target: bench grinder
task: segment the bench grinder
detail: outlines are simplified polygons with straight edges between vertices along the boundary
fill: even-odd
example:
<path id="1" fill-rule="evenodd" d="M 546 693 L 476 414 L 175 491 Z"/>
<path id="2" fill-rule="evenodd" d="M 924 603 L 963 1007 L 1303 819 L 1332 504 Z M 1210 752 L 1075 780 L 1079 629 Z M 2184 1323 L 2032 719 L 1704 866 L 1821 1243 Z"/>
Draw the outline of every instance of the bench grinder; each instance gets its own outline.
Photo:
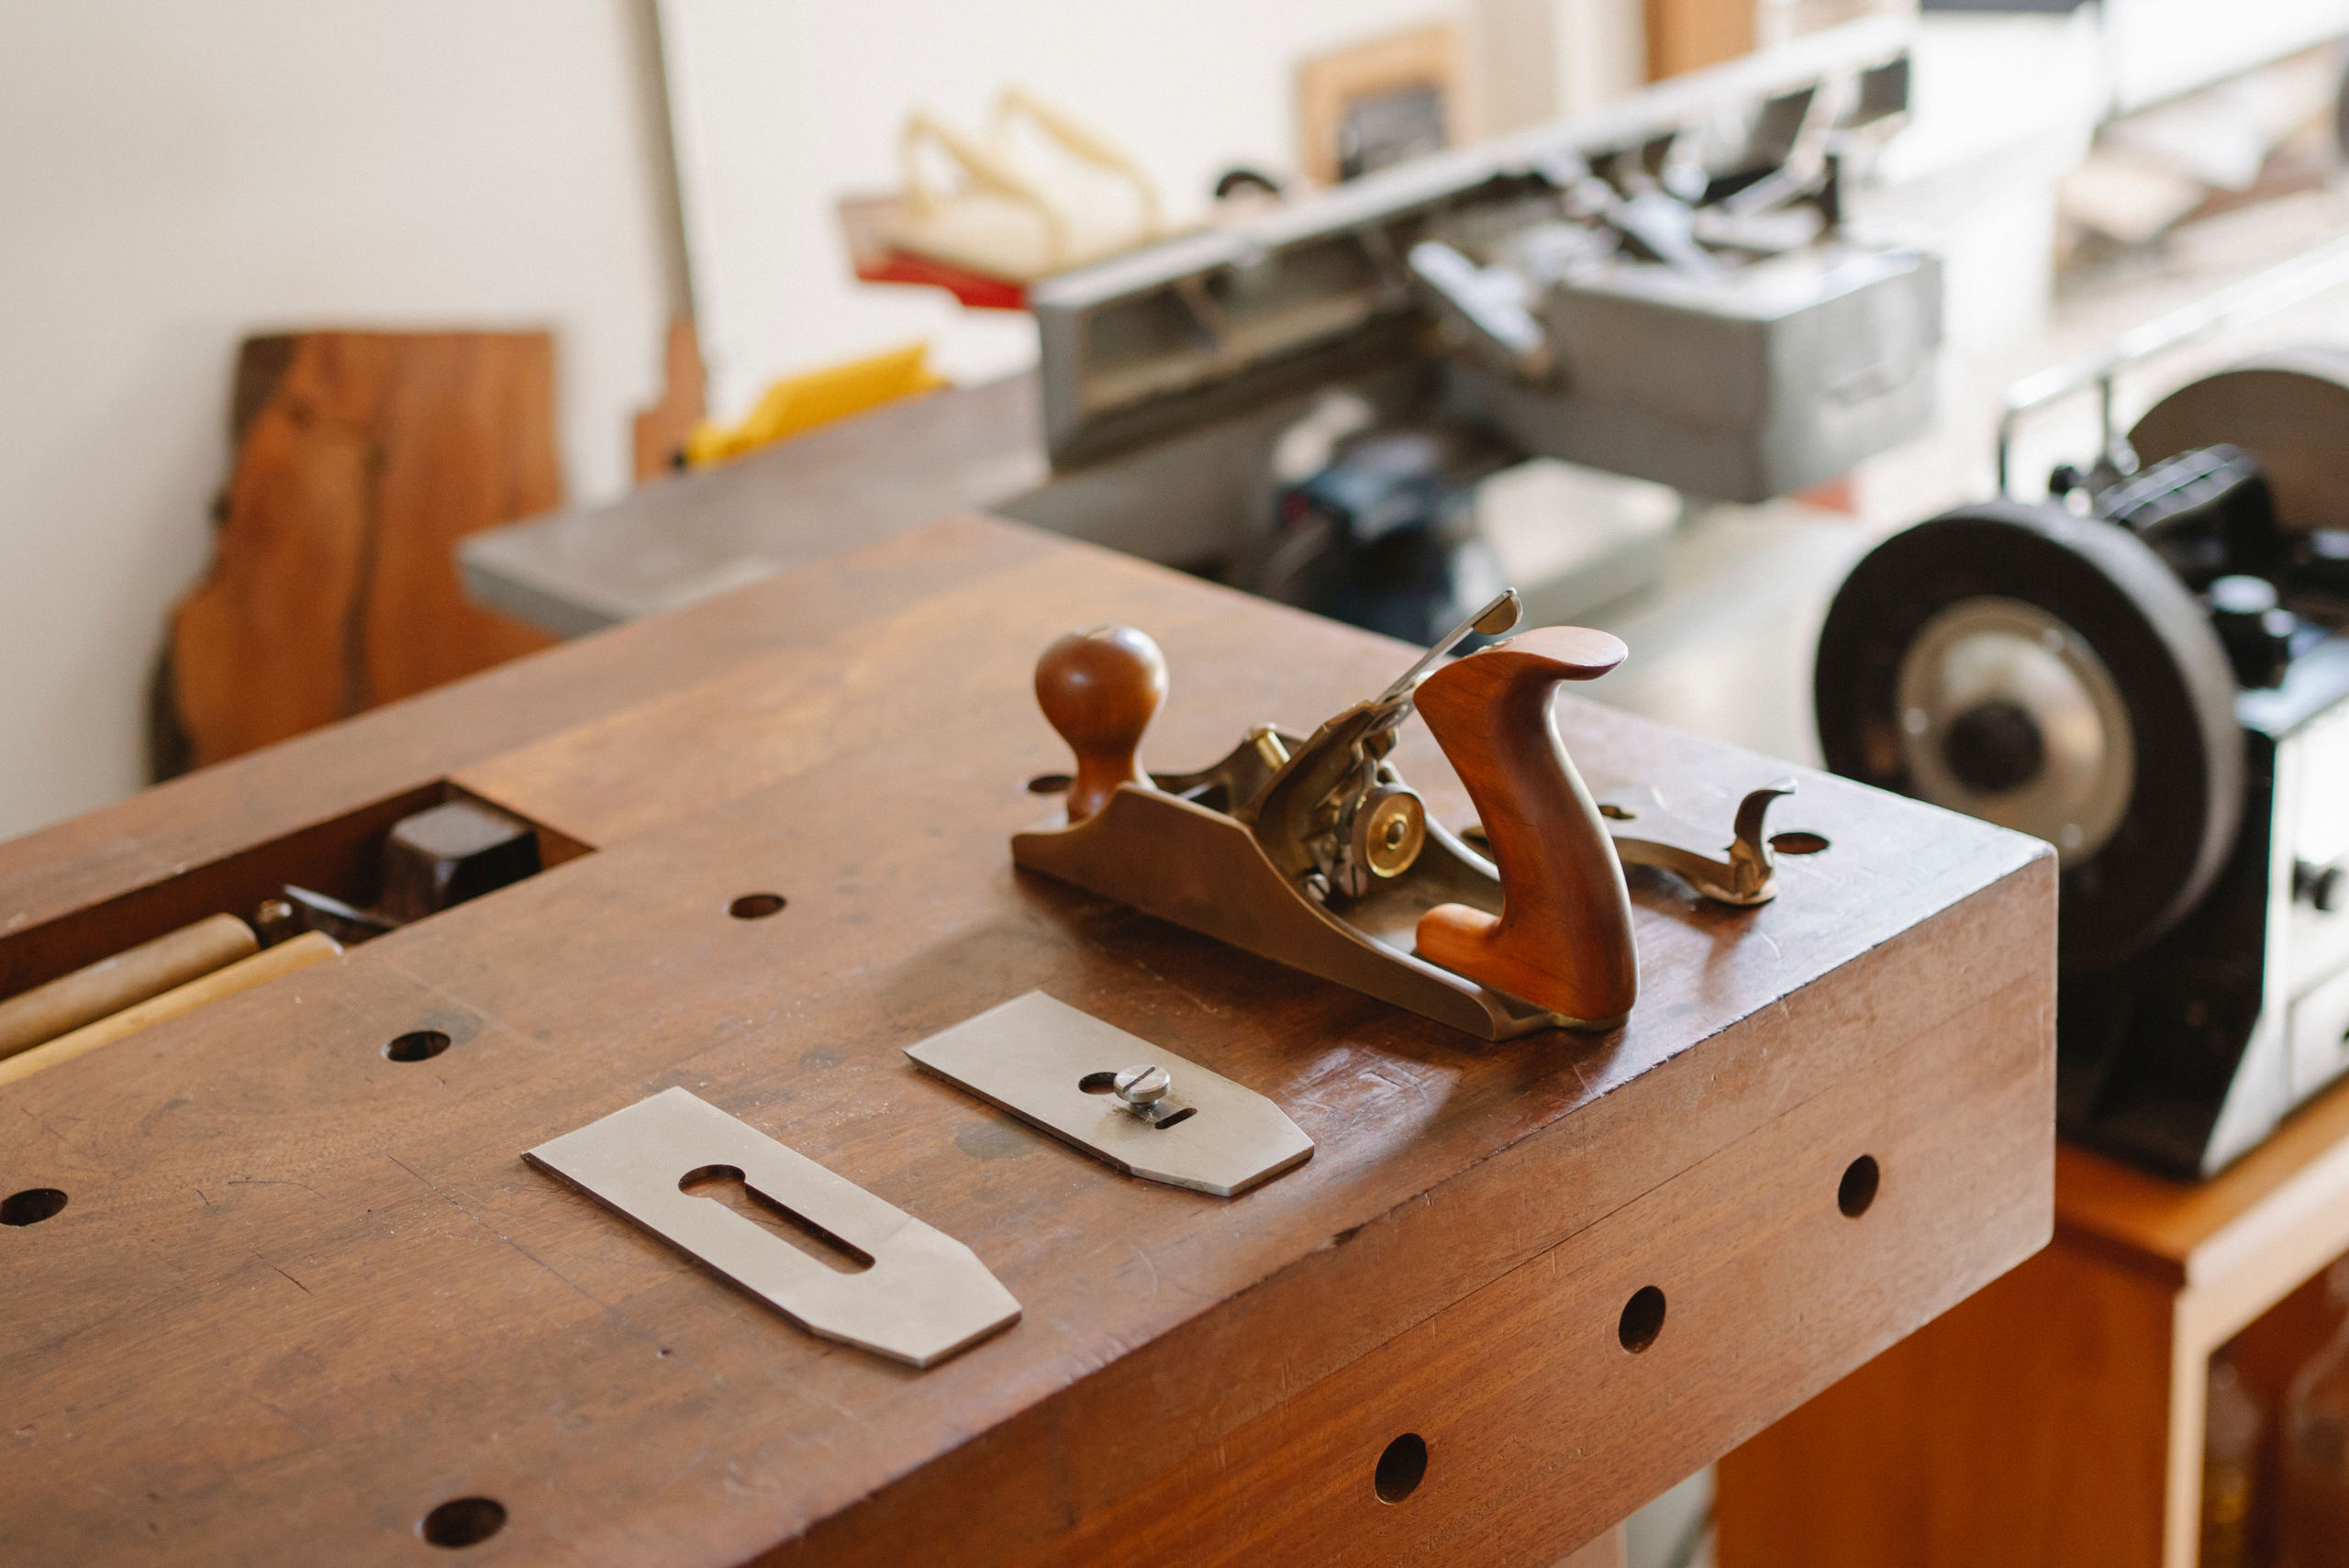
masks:
<path id="1" fill-rule="evenodd" d="M 2058 468 L 2044 503 L 1998 499 L 1952 510 L 1892 537 L 1860 562 L 1834 598 L 1819 643 L 1814 690 L 1823 753 L 1835 772 L 2041 837 L 2056 847 L 2060 871 L 2059 1124 L 2066 1136 L 2168 1175 L 2210 1175 L 2257 1143 L 2290 1111 L 2349 1068 L 2349 495 L 2339 481 L 2339 455 L 2349 434 L 2349 351 L 2307 350 L 2197 381 L 2168 395 L 2119 440 L 2109 420 L 2111 373 L 2186 334 L 2148 329 L 2137 348 L 2011 399 L 2009 417 L 2096 379 L 2105 384 L 2106 448 L 2088 473 Z M 2226 314 L 2203 309 L 2196 331 Z"/>

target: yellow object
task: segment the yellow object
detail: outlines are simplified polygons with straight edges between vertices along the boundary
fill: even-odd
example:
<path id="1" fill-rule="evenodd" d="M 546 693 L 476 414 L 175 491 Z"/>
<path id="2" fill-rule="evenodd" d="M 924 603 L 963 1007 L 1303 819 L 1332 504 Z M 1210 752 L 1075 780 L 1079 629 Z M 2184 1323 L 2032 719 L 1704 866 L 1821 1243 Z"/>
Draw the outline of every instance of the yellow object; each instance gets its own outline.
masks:
<path id="1" fill-rule="evenodd" d="M 687 462 L 696 467 L 727 461 L 805 430 L 906 397 L 931 391 L 949 384 L 927 369 L 925 344 L 916 345 L 778 381 L 770 386 L 744 422 L 728 430 L 705 421 L 694 428 L 685 444 Z"/>
<path id="2" fill-rule="evenodd" d="M 324 934 L 311 930 L 0 1062 L 0 1084 L 9 1083 L 98 1048 L 156 1023 L 185 1014 L 215 999 L 236 993 L 339 954 L 342 948 Z"/>

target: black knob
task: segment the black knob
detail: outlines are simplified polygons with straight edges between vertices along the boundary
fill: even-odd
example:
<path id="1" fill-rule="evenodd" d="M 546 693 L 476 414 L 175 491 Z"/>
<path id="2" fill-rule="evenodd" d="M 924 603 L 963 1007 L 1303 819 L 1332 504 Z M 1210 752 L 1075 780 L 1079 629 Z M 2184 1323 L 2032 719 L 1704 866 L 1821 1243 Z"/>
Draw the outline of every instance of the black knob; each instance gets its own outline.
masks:
<path id="1" fill-rule="evenodd" d="M 2212 621 L 2232 664 L 2239 683 L 2248 688 L 2269 688 L 2280 684 L 2290 663 L 2290 639 L 2298 625 L 2295 616 L 2279 606 L 2277 588 L 2266 579 L 2245 575 L 2226 575 L 2213 580 L 2208 592 Z"/>
<path id="2" fill-rule="evenodd" d="M 2039 725 L 2029 710 L 2007 699 L 1990 699 L 1970 709 L 1952 722 L 1943 743 L 1944 761 L 1961 781 L 1978 795 L 1998 795 L 2019 787 L 2039 775 L 2045 762 L 2045 742 Z"/>
<path id="3" fill-rule="evenodd" d="M 2303 860 L 2295 862 L 2294 878 L 2294 895 L 2320 911 L 2328 913 L 2339 911 L 2343 902 L 2343 867 L 2338 863 L 2320 867 Z"/>
<path id="4" fill-rule="evenodd" d="M 2297 570 L 2300 580 L 2311 585 L 2338 593 L 2349 590 L 2349 530 L 2318 530 L 2304 537 Z"/>

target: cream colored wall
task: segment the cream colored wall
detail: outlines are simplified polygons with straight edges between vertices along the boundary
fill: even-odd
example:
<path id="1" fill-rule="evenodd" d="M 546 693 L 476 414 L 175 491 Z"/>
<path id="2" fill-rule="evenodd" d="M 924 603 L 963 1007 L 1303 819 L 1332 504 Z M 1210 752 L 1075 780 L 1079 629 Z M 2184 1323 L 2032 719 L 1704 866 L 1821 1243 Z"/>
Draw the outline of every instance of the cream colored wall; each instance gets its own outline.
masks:
<path id="1" fill-rule="evenodd" d="M 977 127 L 1000 83 L 1019 80 L 1101 127 L 1159 176 L 1176 211 L 1198 211 L 1214 173 L 1234 161 L 1285 166 L 1295 161 L 1295 66 L 1305 55 L 1441 18 L 1463 20 L 1488 49 L 1469 0 L 1163 0 L 1106 8 L 1088 0 L 876 0 L 852 6 L 763 0 L 75 0 L 0 6 L 0 838 L 106 803 L 144 782 L 144 694 L 171 606 L 204 570 L 209 503 L 227 472 L 226 399 L 237 340 L 252 331 L 316 326 L 550 326 L 558 333 L 559 412 L 571 498 L 596 501 L 626 488 L 628 417 L 655 395 L 662 328 L 686 291 L 660 72 L 665 47 L 700 318 L 719 412 L 739 413 L 771 376 L 922 337 L 939 340 L 963 379 L 1015 368 L 1033 355 L 1026 317 L 959 311 L 938 292 L 860 285 L 849 277 L 832 206 L 841 192 L 893 186 L 897 128 L 918 104 Z M 1542 66 L 1572 75 L 1587 14 L 1627 10 L 1636 0 L 1542 0 L 1574 24 L 1544 41 Z"/>
<path id="2" fill-rule="evenodd" d="M 607 497 L 625 486 L 629 414 L 656 393 L 662 328 L 680 287 L 648 0 L 22 0 L 0 6 L 0 838 L 105 803 L 143 783 L 142 698 L 170 605 L 200 573 L 208 550 L 207 506 L 225 475 L 228 387 L 237 340 L 252 330 L 314 326 L 549 326 L 557 332 L 562 447 L 571 495 Z"/>
<path id="3" fill-rule="evenodd" d="M 1644 16 L 1641 0 L 1468 0 L 1468 50 L 1480 95 L 1483 125 L 1488 135 L 1591 113 L 1646 83 Z"/>

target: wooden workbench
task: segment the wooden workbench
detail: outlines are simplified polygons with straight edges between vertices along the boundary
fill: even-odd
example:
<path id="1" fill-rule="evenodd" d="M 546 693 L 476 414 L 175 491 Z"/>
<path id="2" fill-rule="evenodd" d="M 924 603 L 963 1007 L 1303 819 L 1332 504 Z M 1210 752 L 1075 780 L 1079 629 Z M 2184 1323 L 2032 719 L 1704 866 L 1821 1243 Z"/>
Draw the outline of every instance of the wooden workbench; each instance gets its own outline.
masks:
<path id="1" fill-rule="evenodd" d="M 1160 639 L 1174 688 L 1143 757 L 1159 767 L 1203 766 L 1260 721 L 1301 729 L 1391 680 L 1410 649 L 1011 524 L 942 522 L 662 618 L 633 624 L 207 771 L 0 849 L 0 995 L 216 909 L 243 911 L 287 880 L 361 897 L 373 845 L 404 811 L 464 791 L 537 822 L 552 866 L 538 876 L 0 1089 L 0 1191 L 62 1190 L 62 1212 L 0 1233 L 0 1386 L 10 1483 L 0 1501 L 5 1561 L 443 1562 L 418 1522 L 449 1499 L 495 1498 L 507 1522 L 472 1552 L 505 1563 L 1550 1563 L 2036 1251 L 2051 1228 L 2054 874 L 2043 845 L 1815 773 L 1773 824 L 1826 834 L 1827 852 L 1783 862 L 1778 901 L 1743 912 L 1703 904 L 1657 873 L 1632 879 L 1643 995 L 1626 1029 L 1490 1045 L 1010 866 L 1008 835 L 1054 812 L 1024 781 L 1066 763 L 1028 692 L 1035 653 L 1059 629 L 1119 618 Z M 819 1341 L 520 1160 L 521 1151 L 680 1084 L 971 1246 L 1025 1307 L 1018 1326 L 925 1373 Z M 909 1067 L 901 1048 L 1034 986 L 1274 1097 L 1319 1144 L 1306 1165 L 1230 1201 L 1130 1179 Z M 1560 726 L 1592 784 L 1652 783 L 1684 814 L 1714 817 L 1786 767 L 1565 697 Z M 1396 760 L 1449 823 L 1469 807 L 1429 736 L 1410 725 Z M 1380 1454 L 1407 1432 L 1425 1439 L 1425 1481 L 1391 1505 L 1372 1485 Z M 1626 1349 L 1621 1314 L 1650 1285 L 1668 1303 L 1653 1344 Z M 422 1029 L 453 1042 L 426 1062 L 388 1061 L 386 1042 Z M 1838 1203 L 1863 1155 L 1882 1172 L 1871 1205 Z M 763 891 L 788 900 L 772 918 L 731 918 L 733 900 Z"/>
<path id="2" fill-rule="evenodd" d="M 2206 1390 L 2211 1353 L 2235 1340 L 2240 1370 L 2270 1420 L 2261 1510 L 2273 1514 L 2280 1475 L 2276 1422 L 2290 1376 L 2331 1335 L 2338 1321 L 2315 1276 L 2349 1248 L 2349 1084 L 2304 1107 L 2271 1139 L 2218 1178 L 2197 1186 L 2165 1181 L 2066 1144 L 2057 1153 L 2056 1235 L 2048 1250 L 1732 1454 L 1720 1467 L 1719 1508 L 1722 1568 L 1865 1568 L 1893 1561 L 1933 1568 L 1995 1562 L 2085 1568 L 2192 1568 L 2199 1556 Z"/>

